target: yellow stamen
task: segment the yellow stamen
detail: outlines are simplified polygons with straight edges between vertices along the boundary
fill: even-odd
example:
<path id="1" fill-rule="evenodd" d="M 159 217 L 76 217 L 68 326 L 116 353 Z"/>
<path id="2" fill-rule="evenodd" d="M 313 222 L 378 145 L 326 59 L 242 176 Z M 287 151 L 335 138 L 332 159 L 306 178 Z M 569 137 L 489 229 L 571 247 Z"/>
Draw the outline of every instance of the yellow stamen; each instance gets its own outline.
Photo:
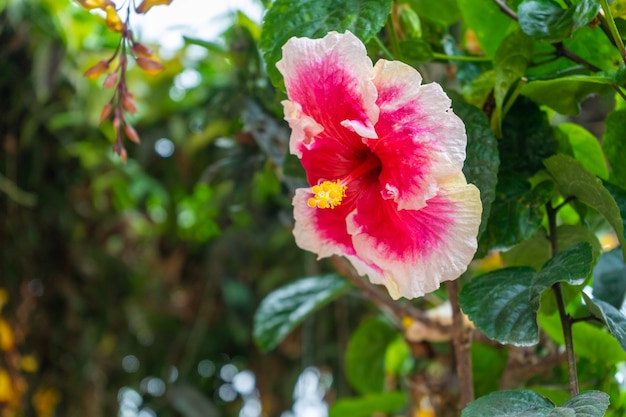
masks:
<path id="1" fill-rule="evenodd" d="M 309 198 L 307 205 L 312 208 L 317 207 L 322 209 L 329 208 L 334 209 L 334 207 L 340 205 L 345 194 L 346 186 L 341 185 L 340 179 L 335 181 L 336 182 L 325 181 L 318 185 L 313 186 L 312 190 L 314 197 Z"/>

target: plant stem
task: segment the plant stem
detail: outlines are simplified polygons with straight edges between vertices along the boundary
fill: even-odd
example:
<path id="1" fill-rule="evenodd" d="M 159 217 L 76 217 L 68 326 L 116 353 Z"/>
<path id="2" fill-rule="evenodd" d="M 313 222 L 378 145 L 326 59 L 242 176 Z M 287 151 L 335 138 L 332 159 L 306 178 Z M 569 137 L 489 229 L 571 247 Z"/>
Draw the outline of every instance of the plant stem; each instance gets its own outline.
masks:
<path id="1" fill-rule="evenodd" d="M 467 404 L 474 400 L 474 393 L 472 369 L 471 354 L 470 350 L 471 342 L 468 329 L 464 325 L 464 316 L 461 310 L 458 300 L 459 286 L 458 281 L 446 281 L 446 287 L 451 305 L 452 309 L 452 340 L 455 353 L 456 370 L 460 388 L 459 406 L 461 410 L 465 408 Z"/>
<path id="2" fill-rule="evenodd" d="M 608 27 L 614 42 L 620 51 L 623 60 L 626 65 L 626 50 L 623 42 L 620 35 L 613 17 L 609 6 L 607 0 L 600 0 L 605 16 Z"/>
<path id="3" fill-rule="evenodd" d="M 579 390 L 576 366 L 576 358 L 574 350 L 572 331 L 572 317 L 567 313 L 563 294 L 560 281 L 551 286 L 555 294 L 560 318 L 561 322 L 567 358 L 570 394 L 572 397 L 578 394 Z M 558 243 L 556 229 L 556 216 L 563 203 L 555 208 L 549 201 L 546 205 L 546 210 L 548 218 L 549 230 L 549 239 L 551 247 L 552 257 L 556 256 L 558 252 Z"/>
<path id="4" fill-rule="evenodd" d="M 492 58 L 476 56 L 470 56 L 448 55 L 445 54 L 434 52 L 432 54 L 433 58 L 437 59 L 453 61 L 477 62 L 488 62 L 492 60 Z"/>
<path id="5" fill-rule="evenodd" d="M 518 17 L 516 13 L 511 9 L 501 0 L 493 0 L 503 13 L 504 13 L 513 19 L 517 21 Z"/>

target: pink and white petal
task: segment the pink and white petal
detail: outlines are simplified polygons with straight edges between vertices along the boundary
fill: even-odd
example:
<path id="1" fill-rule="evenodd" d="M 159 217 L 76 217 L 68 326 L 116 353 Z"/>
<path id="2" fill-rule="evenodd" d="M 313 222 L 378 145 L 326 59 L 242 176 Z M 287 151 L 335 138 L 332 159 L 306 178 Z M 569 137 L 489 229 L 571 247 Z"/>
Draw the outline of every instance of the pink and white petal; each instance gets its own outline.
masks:
<path id="1" fill-rule="evenodd" d="M 382 199 L 374 187 L 362 193 L 357 204 L 357 209 L 348 216 L 347 222 L 356 254 L 364 263 L 380 268 L 381 273 L 368 276 L 372 282 L 385 284 L 394 300 L 400 297 L 413 298 L 422 296 L 437 289 L 441 282 L 458 278 L 467 268 L 477 248 L 476 238 L 481 217 L 482 208 L 478 189 L 465 181 L 462 173 L 439 184 L 439 192 L 421 210 L 397 210 L 397 205 L 391 200 Z"/>
<path id="2" fill-rule="evenodd" d="M 296 190 L 293 200 L 295 224 L 293 232 L 296 243 L 299 247 L 317 254 L 319 259 L 336 255 L 344 255 L 349 256 L 355 254 L 350 235 L 347 233 L 345 220 L 350 211 L 354 210 L 355 205 L 354 198 L 349 199 L 333 209 L 310 208 L 307 203 L 312 194 L 310 189 L 301 188 Z"/>
<path id="3" fill-rule="evenodd" d="M 323 127 L 316 122 L 311 118 L 302 114 L 301 106 L 297 103 L 292 102 L 288 100 L 281 101 L 284 107 L 285 120 L 287 121 L 291 129 L 290 144 L 290 152 L 300 158 L 302 155 L 303 148 L 307 149 L 313 143 L 315 136 L 323 131 Z"/>
<path id="4" fill-rule="evenodd" d="M 435 83 L 421 85 L 422 77 L 415 69 L 401 62 L 380 60 L 374 68 L 375 75 L 374 82 L 378 90 L 378 98 L 377 103 L 380 108 L 379 120 L 375 127 L 379 136 L 378 141 L 368 141 L 369 145 L 382 161 L 383 169 L 380 176 L 382 188 L 390 192 L 384 193 L 384 198 L 391 198 L 398 203 L 399 209 L 419 209 L 425 205 L 426 200 L 434 196 L 438 189 L 431 184 L 441 179 L 455 175 L 461 170 L 465 157 L 466 137 L 464 123 L 450 110 L 451 101 L 439 85 Z"/>
<path id="5" fill-rule="evenodd" d="M 289 100 L 298 104 L 301 115 L 308 116 L 323 128 L 328 137 L 345 142 L 350 146 L 355 146 L 358 142 L 362 142 L 362 137 L 377 138 L 374 126 L 378 119 L 378 109 L 376 105 L 377 91 L 372 81 L 373 75 L 373 65 L 362 42 L 347 30 L 344 34 L 330 32 L 323 39 L 291 38 L 283 47 L 283 57 L 276 65 L 283 76 Z M 303 139 L 301 134 L 291 138 L 296 142 L 290 146 L 298 152 L 303 150 L 299 141 Z M 307 138 L 310 144 L 315 138 Z"/>

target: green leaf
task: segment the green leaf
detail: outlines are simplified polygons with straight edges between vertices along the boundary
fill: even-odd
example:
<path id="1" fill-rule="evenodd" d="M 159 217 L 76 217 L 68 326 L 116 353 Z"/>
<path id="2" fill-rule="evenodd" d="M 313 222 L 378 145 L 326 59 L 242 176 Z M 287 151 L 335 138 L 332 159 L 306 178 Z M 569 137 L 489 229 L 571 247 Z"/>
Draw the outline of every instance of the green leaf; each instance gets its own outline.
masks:
<path id="1" fill-rule="evenodd" d="M 590 271 L 593 259 L 591 245 L 585 242 L 577 244 L 558 254 L 544 265 L 543 269 L 536 274 L 532 268 L 524 267 L 512 267 L 491 272 L 475 278 L 462 288 L 459 300 L 464 312 L 483 333 L 490 338 L 499 342 L 523 346 L 531 345 L 538 342 L 537 312 L 540 306 L 541 294 L 555 283 L 563 281 L 573 285 L 582 284 Z M 484 300 L 490 300 L 489 308 L 485 308 Z"/>
<path id="2" fill-rule="evenodd" d="M 626 353 L 616 339 L 604 329 L 592 324 L 585 322 L 577 322 L 572 328 L 573 343 L 575 347 L 576 355 L 582 358 L 587 358 L 595 362 L 601 362 L 611 365 L 626 361 Z M 538 321 L 540 326 L 547 335 L 553 340 L 563 346 L 564 342 L 562 327 L 560 318 L 558 314 L 547 315 L 542 312 L 538 316 Z"/>
<path id="3" fill-rule="evenodd" d="M 517 267 L 498 270 L 475 278 L 462 288 L 459 300 L 463 310 L 477 327 L 490 339 L 503 343 L 509 343 L 520 346 L 528 346 L 538 342 L 538 327 L 536 321 L 536 312 L 531 307 L 529 300 L 529 287 L 535 275 L 534 269 L 523 267 Z M 489 308 L 485 308 L 485 300 L 489 300 Z"/>
<path id="4" fill-rule="evenodd" d="M 626 264 L 620 250 L 616 248 L 602 255 L 599 259 L 593 271 L 593 292 L 592 294 L 594 298 L 608 303 L 619 309 L 623 304 L 626 293 Z"/>
<path id="5" fill-rule="evenodd" d="M 254 327 L 253 334 L 255 342 L 262 351 L 269 351 L 278 345 L 286 336 L 289 332 L 297 326 L 309 315 L 347 291 L 350 287 L 347 281 L 335 274 L 305 278 L 287 285 L 274 291 L 264 298 L 254 316 Z"/>
<path id="6" fill-rule="evenodd" d="M 619 342 L 622 348 L 626 351 L 626 316 L 623 309 L 619 310 L 610 304 L 596 299 L 590 299 L 587 295 L 583 293 L 584 300 L 592 314 L 602 319 L 607 326 L 610 332 Z"/>
<path id="7" fill-rule="evenodd" d="M 345 360 L 346 368 L 346 375 L 349 382 L 356 391 L 362 394 L 383 392 L 384 384 L 384 371 L 385 353 L 388 346 L 398 334 L 397 330 L 392 327 L 386 322 L 378 318 L 372 318 L 361 323 L 357 329 L 353 334 L 348 344 Z"/>
<path id="8" fill-rule="evenodd" d="M 511 175 L 516 177 L 525 176 L 531 176 L 543 168 L 543 160 L 556 152 L 558 146 L 553 129 L 545 113 L 539 108 L 537 104 L 524 97 L 518 97 L 504 119 L 502 125 L 503 136 L 499 143 L 499 147 L 501 163 L 500 176 Z"/>
<path id="9" fill-rule="evenodd" d="M 462 412 L 461 417 L 483 417 L 487 416 L 504 417 L 602 417 L 609 405 L 609 395 L 599 391 L 587 391 L 569 399 L 558 408 L 550 400 L 533 391 L 523 390 L 511 390 L 494 392 L 471 403 Z"/>
<path id="10" fill-rule="evenodd" d="M 576 417 L 603 417 L 605 412 L 610 404 L 609 399 L 609 395 L 600 391 L 592 390 L 583 392 L 564 402 L 559 408 L 562 408 L 574 410 Z"/>
<path id="11" fill-rule="evenodd" d="M 534 391 L 522 390 L 506 390 L 494 392 L 471 402 L 462 412 L 461 417 L 484 417 L 488 416 L 511 417 L 541 417 L 548 416 L 555 406 L 552 402 Z"/>
<path id="12" fill-rule="evenodd" d="M 591 271 L 593 260 L 592 247 L 586 241 L 575 245 L 562 252 L 559 253 L 545 264 L 541 271 L 536 274 L 530 286 L 529 296 L 531 305 L 534 311 L 538 311 L 541 294 L 557 282 L 565 282 L 571 285 L 582 285 Z"/>
<path id="13" fill-rule="evenodd" d="M 494 65 L 496 73 L 494 90 L 494 94 L 496 103 L 496 111 L 493 113 L 496 118 L 496 126 L 499 128 L 501 124 L 501 120 L 504 115 L 503 110 L 505 99 L 509 91 L 521 78 L 532 59 L 533 45 L 533 40 L 521 31 L 518 30 L 511 33 L 505 38 L 497 49 L 494 61 Z"/>
<path id="14" fill-rule="evenodd" d="M 541 225 L 545 204 L 551 197 L 553 190 L 553 184 L 547 182 L 540 184 L 532 190 L 528 182 L 513 178 L 501 178 L 496 187 L 496 197 L 491 208 L 488 224 L 480 242 L 481 246 L 487 246 L 493 249 L 502 249 L 509 248 L 531 237 Z"/>
<path id="15" fill-rule="evenodd" d="M 408 2 L 420 17 L 425 17 L 434 21 L 439 21 L 443 23 L 448 27 L 459 20 L 461 16 L 459 8 L 457 4 L 457 0 L 443 0 L 435 2 L 431 0 L 408 0 Z"/>
<path id="16" fill-rule="evenodd" d="M 611 167 L 611 179 L 618 184 L 626 184 L 626 164 L 623 162 L 626 155 L 626 144 L 624 140 L 624 132 L 626 132 L 626 109 L 622 109 L 610 113 L 606 119 L 606 129 L 603 135 L 602 145 L 608 161 Z"/>
<path id="17" fill-rule="evenodd" d="M 463 171 L 468 182 L 477 186 L 479 190 L 483 209 L 481 223 L 478 236 L 480 237 L 487 225 L 492 203 L 495 198 L 495 191 L 497 180 L 497 175 L 500 162 L 498 152 L 496 139 L 483 112 L 473 106 L 463 102 L 461 98 L 454 97 L 453 106 L 454 111 L 465 123 L 467 134 L 467 140 L 466 159 Z"/>
<path id="18" fill-rule="evenodd" d="M 396 412 L 407 403 L 407 394 L 404 392 L 391 392 L 371 394 L 362 397 L 354 398 L 340 399 L 334 402 L 330 408 L 329 413 L 329 417 L 368 417 L 375 413 L 390 414 Z"/>
<path id="19" fill-rule="evenodd" d="M 531 81 L 523 86 L 520 93 L 525 96 L 540 104 L 546 105 L 563 115 L 575 115 L 579 113 L 580 109 L 580 102 L 591 94 L 598 94 L 602 95 L 610 92 L 615 81 L 612 77 L 597 75 L 572 75 L 549 80 L 541 80 Z M 554 93 L 558 90 L 558 94 Z"/>
<path id="20" fill-rule="evenodd" d="M 530 238 L 515 246 L 508 251 L 501 254 L 503 260 L 507 266 L 529 266 L 537 270 L 541 270 L 542 266 L 550 259 L 551 255 L 550 243 L 547 236 L 545 229 L 541 228 Z M 595 234 L 586 227 L 575 225 L 562 225 L 557 227 L 557 238 L 559 250 L 562 251 L 580 242 L 586 242 L 590 244 L 593 250 L 593 256 L 595 260 L 601 253 L 601 246 Z"/>
<path id="21" fill-rule="evenodd" d="M 473 30 L 486 55 L 490 57 L 494 56 L 498 47 L 506 36 L 510 29 L 516 26 L 515 22 L 503 13 L 492 0 L 457 0 L 464 22 L 469 28 Z"/>
<path id="22" fill-rule="evenodd" d="M 399 336 L 389 344 L 385 353 L 384 368 L 386 374 L 397 375 L 405 375 L 409 368 L 413 365 L 414 361 L 411 351 L 404 337 Z"/>
<path id="23" fill-rule="evenodd" d="M 508 350 L 482 343 L 475 342 L 471 344 L 471 357 L 473 380 L 476 396 L 479 397 L 498 390 L 498 384 L 505 369 L 507 364 Z"/>
<path id="24" fill-rule="evenodd" d="M 375 36 L 384 24 L 391 9 L 391 0 L 276 0 L 265 14 L 262 33 L 259 46 L 264 56 L 269 77 L 276 86 L 281 85 L 281 76 L 275 66 L 282 56 L 282 47 L 289 38 L 296 36 L 300 37 L 321 38 L 331 31 L 343 32 L 349 30 L 365 42 Z"/>
<path id="25" fill-rule="evenodd" d="M 608 179 L 608 170 L 602 148 L 597 138 L 586 129 L 579 125 L 571 123 L 563 123 L 557 126 L 557 127 L 566 137 L 574 158 L 581 162 L 584 167 L 597 176 L 603 179 Z"/>
<path id="26" fill-rule="evenodd" d="M 597 0 L 582 0 L 573 7 L 564 10 L 555 0 L 526 0 L 519 5 L 518 10 L 518 19 L 520 26 L 524 32 L 535 39 L 556 42 L 570 37 L 574 31 L 588 24 L 597 15 L 600 6 Z"/>
<path id="27" fill-rule="evenodd" d="M 615 185 L 607 182 L 603 182 L 603 184 L 606 189 L 611 195 L 615 201 L 618 207 L 622 220 L 622 224 L 624 228 L 624 235 L 626 238 L 626 190 Z"/>
<path id="28" fill-rule="evenodd" d="M 573 196 L 585 204 L 596 210 L 606 219 L 616 232 L 621 245 L 625 257 L 626 255 L 626 240 L 624 236 L 624 225 L 620 214 L 620 210 L 615 200 L 599 179 L 585 169 L 581 163 L 570 157 L 565 155 L 555 155 L 545 160 L 544 163 L 548 171 L 553 177 L 561 194 L 565 197 Z"/>

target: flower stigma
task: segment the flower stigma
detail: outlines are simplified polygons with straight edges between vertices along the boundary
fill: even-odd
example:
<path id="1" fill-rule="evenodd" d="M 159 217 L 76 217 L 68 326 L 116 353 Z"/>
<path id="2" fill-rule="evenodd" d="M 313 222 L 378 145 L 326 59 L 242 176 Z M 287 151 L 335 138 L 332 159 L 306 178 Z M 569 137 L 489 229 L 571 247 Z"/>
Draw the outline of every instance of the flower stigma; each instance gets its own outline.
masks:
<path id="1" fill-rule="evenodd" d="M 346 186 L 342 185 L 340 180 L 336 180 L 335 182 L 329 181 L 325 181 L 318 185 L 313 186 L 311 190 L 315 196 L 310 198 L 309 198 L 307 203 L 309 207 L 313 208 L 316 207 L 323 209 L 329 208 L 334 209 L 334 207 L 340 205 L 345 194 Z"/>

